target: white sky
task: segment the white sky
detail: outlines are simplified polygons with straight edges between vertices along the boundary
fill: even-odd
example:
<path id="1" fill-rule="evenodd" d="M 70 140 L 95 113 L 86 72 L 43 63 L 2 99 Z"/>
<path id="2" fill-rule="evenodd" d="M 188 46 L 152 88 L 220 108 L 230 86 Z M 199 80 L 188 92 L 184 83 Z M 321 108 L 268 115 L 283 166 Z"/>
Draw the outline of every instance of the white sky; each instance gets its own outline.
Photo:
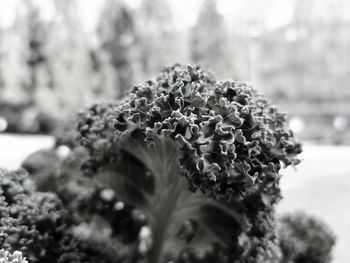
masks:
<path id="1" fill-rule="evenodd" d="M 224 15 L 230 25 L 234 25 L 238 23 L 247 22 L 262 22 L 263 16 L 268 17 L 265 21 L 267 27 L 272 29 L 284 25 L 290 21 L 293 9 L 291 0 L 218 0 L 218 11 Z M 173 13 L 175 27 L 180 30 L 190 27 L 194 24 L 197 18 L 197 14 L 203 0 L 168 0 L 171 9 Z M 98 15 L 106 0 L 76 0 L 78 5 L 78 14 L 86 31 L 91 32 L 94 28 L 99 18 Z M 17 11 L 16 8 L 17 4 L 21 0 L 0 0 L 0 27 L 8 27 L 14 19 Z M 42 6 L 43 17 L 48 18 L 53 15 L 54 11 L 52 1 L 44 0 L 34 0 L 33 2 Z M 137 7 L 141 0 L 125 0 L 130 6 Z"/>
<path id="2" fill-rule="evenodd" d="M 6 27 L 10 26 L 14 18 L 15 14 L 16 0 L 8 1 L 4 0 L 0 0 L 0 23 L 1 27 Z"/>

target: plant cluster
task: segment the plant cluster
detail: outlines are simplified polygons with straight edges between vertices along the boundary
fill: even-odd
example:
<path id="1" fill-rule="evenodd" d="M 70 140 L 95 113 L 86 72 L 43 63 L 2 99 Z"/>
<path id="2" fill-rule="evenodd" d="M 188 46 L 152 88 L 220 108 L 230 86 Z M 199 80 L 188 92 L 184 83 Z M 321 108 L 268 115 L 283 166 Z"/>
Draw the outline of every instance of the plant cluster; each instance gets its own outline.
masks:
<path id="1" fill-rule="evenodd" d="M 4 171 L 0 181 L 2 212 L 0 227 L 6 235 L 1 239 L 6 249 L 12 253 L 16 250 L 21 250 L 30 262 L 57 262 L 186 263 L 231 262 L 254 263 L 276 263 L 295 262 L 328 262 L 334 241 L 332 234 L 322 224 L 303 216 L 283 218 L 278 224 L 273 207 L 281 198 L 279 186 L 280 168 L 299 163 L 297 156 L 301 151 L 301 146 L 285 125 L 285 115 L 278 112 L 267 100 L 247 84 L 231 81 L 218 81 L 209 73 L 197 66 L 175 65 L 164 70 L 157 78 L 134 87 L 120 102 L 95 104 L 78 115 L 78 141 L 81 146 L 72 141 L 71 132 L 67 140 L 60 135 L 56 149 L 37 153 L 29 157 L 23 164 L 40 190 L 52 193 L 42 193 L 35 190 L 33 183 L 23 171 L 11 173 Z M 61 142 L 69 142 L 70 151 L 62 155 Z M 12 211 L 16 211 L 22 215 L 18 218 Z"/>
<path id="2" fill-rule="evenodd" d="M 246 84 L 230 81 L 217 81 L 207 72 L 198 67 L 175 65 L 164 70 L 157 79 L 134 87 L 124 99 L 117 103 L 93 105 L 90 109 L 80 115 L 78 126 L 80 143 L 90 152 L 90 160 L 83 165 L 86 173 L 111 188 L 120 199 L 139 208 L 146 214 L 153 237 L 153 243 L 148 254 L 157 253 L 156 259 L 184 260 L 168 254 L 167 247 L 170 243 L 173 251 L 176 244 L 180 247 L 178 254 L 204 259 L 211 254 L 217 255 L 217 250 L 222 251 L 222 263 L 236 258 L 243 262 L 255 262 L 261 256 L 260 262 L 278 262 L 280 255 L 274 228 L 273 205 L 280 199 L 279 184 L 281 163 L 285 166 L 298 164 L 299 160 L 295 157 L 301 152 L 301 147 L 285 125 L 285 116 L 272 107 L 266 99 Z M 161 213 L 171 214 L 170 218 L 159 218 Z M 186 210 L 185 216 L 176 217 L 181 210 Z M 189 229 L 185 235 L 182 230 L 187 225 Z M 202 235 L 202 239 L 198 242 L 198 235 Z M 163 223 L 165 229 L 158 229 Z M 158 208 L 155 202 L 160 203 Z M 160 248 L 155 247 L 162 243 Z"/>

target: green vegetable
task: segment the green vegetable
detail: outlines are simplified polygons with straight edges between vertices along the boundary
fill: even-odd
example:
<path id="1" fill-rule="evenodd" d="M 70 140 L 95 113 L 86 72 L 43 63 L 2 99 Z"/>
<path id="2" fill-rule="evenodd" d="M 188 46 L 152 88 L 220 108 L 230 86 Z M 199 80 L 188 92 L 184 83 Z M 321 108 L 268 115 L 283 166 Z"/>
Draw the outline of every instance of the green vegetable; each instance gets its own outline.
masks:
<path id="1" fill-rule="evenodd" d="M 223 260 L 240 259 L 240 262 L 253 262 L 251 257 L 268 253 L 277 260 L 280 253 L 267 251 L 278 251 L 274 231 L 262 238 L 268 231 L 256 231 L 259 227 L 256 222 L 267 225 L 270 220 L 262 220 L 266 213 L 273 220 L 273 206 L 280 198 L 278 183 L 280 178 L 279 172 L 282 162 L 285 166 L 298 164 L 297 154 L 301 152 L 301 148 L 285 125 L 285 116 L 281 114 L 251 87 L 245 84 L 231 81 L 215 81 L 211 75 L 197 66 L 175 65 L 164 70 L 157 79 L 134 87 L 122 101 L 116 103 L 94 105 L 87 111 L 81 114 L 78 124 L 79 142 L 90 152 L 90 160 L 83 165 L 86 174 L 95 178 L 103 185 L 108 187 L 118 199 L 139 209 L 145 215 L 150 232 L 147 249 L 142 250 L 149 262 L 164 262 L 168 260 L 182 260 L 185 254 L 203 261 L 216 251 L 221 251 Z M 269 256 L 263 255 L 261 262 Z"/>

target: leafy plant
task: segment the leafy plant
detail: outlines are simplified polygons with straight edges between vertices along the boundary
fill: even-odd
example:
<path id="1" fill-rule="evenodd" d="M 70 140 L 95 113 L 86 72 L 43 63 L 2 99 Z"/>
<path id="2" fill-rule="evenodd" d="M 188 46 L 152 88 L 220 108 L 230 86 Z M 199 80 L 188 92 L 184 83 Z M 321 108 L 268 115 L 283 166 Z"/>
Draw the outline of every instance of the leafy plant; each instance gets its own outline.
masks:
<path id="1" fill-rule="evenodd" d="M 146 249 L 142 249 L 148 262 L 165 262 L 165 260 L 183 260 L 182 255 L 192 255 L 199 260 L 204 260 L 214 251 L 220 251 L 223 256 L 222 262 L 240 258 L 241 262 L 250 262 L 260 254 L 266 253 L 271 243 L 278 250 L 274 230 L 263 225 L 269 221 L 273 222 L 273 206 L 279 199 L 279 172 L 282 162 L 285 166 L 298 164 L 296 156 L 301 150 L 300 144 L 296 142 L 291 132 L 285 126 L 285 117 L 280 113 L 252 88 L 245 84 L 231 81 L 217 81 L 208 73 L 198 67 L 175 65 L 164 70 L 155 82 L 150 81 L 135 87 L 122 101 L 115 104 L 105 104 L 95 105 L 81 115 L 78 124 L 80 142 L 90 152 L 90 160 L 83 165 L 85 173 L 95 178 L 99 183 L 110 188 L 112 195 L 116 195 L 118 200 L 140 209 L 147 219 L 147 225 L 149 232 Z M 277 262 L 279 253 L 270 253 L 274 258 L 269 262 Z M 265 235 L 270 230 L 270 244 Z"/>

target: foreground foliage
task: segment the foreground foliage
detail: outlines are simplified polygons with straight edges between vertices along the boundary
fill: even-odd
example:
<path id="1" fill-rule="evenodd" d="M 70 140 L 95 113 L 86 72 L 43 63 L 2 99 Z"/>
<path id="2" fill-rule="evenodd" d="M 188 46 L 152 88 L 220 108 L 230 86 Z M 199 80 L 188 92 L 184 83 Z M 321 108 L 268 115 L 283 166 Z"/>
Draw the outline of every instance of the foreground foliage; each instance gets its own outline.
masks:
<path id="1" fill-rule="evenodd" d="M 6 170 L 0 169 L 0 247 L 18 256 L 17 250 L 23 253 L 29 262 L 96 262 L 108 262 L 103 260 L 93 248 L 91 243 L 83 243 L 74 237 L 70 230 L 73 223 L 70 217 L 55 194 L 51 193 L 44 193 L 36 191 L 33 182 L 25 171 L 21 170 L 12 172 Z"/>

